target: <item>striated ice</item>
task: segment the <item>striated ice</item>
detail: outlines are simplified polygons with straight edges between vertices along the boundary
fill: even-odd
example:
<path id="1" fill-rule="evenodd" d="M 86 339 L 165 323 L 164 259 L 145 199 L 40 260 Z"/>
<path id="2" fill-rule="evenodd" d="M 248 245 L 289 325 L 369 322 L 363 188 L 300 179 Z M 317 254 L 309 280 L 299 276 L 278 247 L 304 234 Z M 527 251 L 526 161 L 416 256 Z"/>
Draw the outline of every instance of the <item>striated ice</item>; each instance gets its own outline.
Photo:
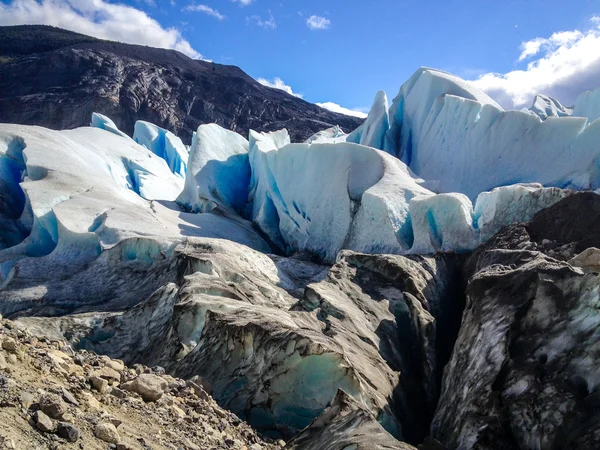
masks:
<path id="1" fill-rule="evenodd" d="M 586 127 L 588 119 L 575 117 L 549 117 L 544 121 L 532 114 L 521 111 L 505 111 L 485 94 L 459 78 L 437 70 L 423 68 L 418 71 L 403 85 L 390 110 L 390 125 L 386 150 L 398 156 L 421 178 L 437 184 L 438 192 L 460 192 L 473 199 L 480 193 L 498 187 L 512 184 L 538 182 L 545 186 L 565 187 L 580 189 L 592 188 L 598 183 L 596 160 L 600 155 L 600 148 L 595 144 L 600 138 L 600 128 L 592 124 Z"/>

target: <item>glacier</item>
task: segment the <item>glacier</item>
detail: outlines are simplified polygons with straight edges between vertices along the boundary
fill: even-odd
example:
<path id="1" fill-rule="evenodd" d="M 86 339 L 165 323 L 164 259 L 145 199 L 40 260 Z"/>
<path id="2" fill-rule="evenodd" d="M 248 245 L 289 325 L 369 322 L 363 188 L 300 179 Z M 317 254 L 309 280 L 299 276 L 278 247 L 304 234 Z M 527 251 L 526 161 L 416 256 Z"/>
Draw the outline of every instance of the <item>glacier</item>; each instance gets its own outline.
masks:
<path id="1" fill-rule="evenodd" d="M 572 116 L 557 100 L 539 95 L 530 110 L 506 111 L 463 79 L 425 67 L 404 84 L 390 108 L 384 91 L 378 92 L 365 123 L 347 135 L 338 127 L 327 128 L 302 143 L 292 143 L 287 131 L 249 132 L 248 139 L 216 124 L 199 125 L 189 148 L 175 135 L 155 125 L 138 120 L 133 138 L 124 135 L 108 117 L 93 113 L 90 127 L 64 131 L 17 125 L 0 124 L 0 312 L 12 316 L 35 315 L 28 323 L 53 324 L 56 332 L 76 331 L 81 347 L 123 358 L 144 359 L 184 378 L 205 377 L 212 385 L 214 398 L 254 426 L 276 438 L 298 436 L 293 448 L 310 435 L 325 443 L 331 434 L 341 441 L 349 436 L 335 427 L 355 421 L 354 434 L 369 445 L 362 433 L 376 432 L 393 445 L 384 429 L 400 438 L 416 440 L 429 432 L 426 418 L 436 410 L 442 372 L 453 348 L 445 349 L 449 314 L 459 323 L 463 308 L 456 296 L 469 265 L 488 267 L 492 285 L 521 258 L 526 265 L 540 248 L 558 249 L 538 262 L 545 275 L 555 270 L 580 278 L 596 262 L 596 248 L 575 257 L 556 240 L 527 238 L 527 224 L 537 213 L 585 189 L 591 198 L 600 183 L 600 120 L 593 120 L 597 103 L 593 93 L 580 96 Z M 470 256 L 454 255 L 479 249 L 507 226 L 511 249 L 478 250 Z M 490 300 L 475 275 L 469 292 L 483 291 L 482 300 Z M 536 272 L 542 298 L 544 306 L 546 287 Z M 480 321 L 472 321 L 473 329 L 481 330 Z M 461 345 L 472 344 L 466 333 Z"/>
<path id="2" fill-rule="evenodd" d="M 566 117 L 574 115 L 573 112 L 573 108 L 564 107 L 558 100 L 548 96 L 539 94 L 535 97 L 529 111 L 541 118 L 543 121 L 549 117 Z"/>
<path id="3" fill-rule="evenodd" d="M 137 143 L 144 146 L 158 156 L 165 160 L 172 173 L 184 177 L 187 169 L 188 156 L 188 150 L 179 137 L 169 131 L 148 122 L 142 121 L 136 121 L 134 128 L 133 140 Z"/>
<path id="4" fill-rule="evenodd" d="M 545 120 L 523 111 L 505 111 L 488 96 L 460 78 L 434 69 L 420 68 L 401 88 L 390 109 L 390 125 L 384 150 L 396 155 L 409 166 L 418 177 L 437 183 L 436 192 L 461 193 L 473 199 L 482 192 L 502 186 L 520 183 L 540 183 L 545 186 L 579 189 L 595 188 L 598 184 L 597 161 L 600 151 L 596 143 L 600 138 L 600 124 L 594 122 L 588 125 L 588 117 L 549 117 Z"/>
<path id="5" fill-rule="evenodd" d="M 211 214 L 194 214 L 182 212 L 173 201 L 183 188 L 183 179 L 171 172 L 165 161 L 132 140 L 95 127 L 56 131 L 30 126 L 0 124 L 0 167 L 6 180 L 0 187 L 4 195 L 12 201 L 4 203 L 0 224 L 13 232 L 5 238 L 7 242 L 0 251 L 0 276 L 2 287 L 17 286 L 32 280 L 42 289 L 46 282 L 60 280 L 60 275 L 78 271 L 77 267 L 89 266 L 115 257 L 116 251 L 122 264 L 152 265 L 158 255 L 170 253 L 175 245 L 190 237 L 210 237 L 234 240 L 265 252 L 271 251 L 269 245 L 241 218 L 228 218 Z M 15 305 L 24 304 L 36 292 L 30 288 L 25 292 L 19 292 L 14 299 Z M 121 264 L 114 263 L 111 269 L 118 273 Z M 114 256 L 102 257 L 107 252 Z"/>
<path id="6" fill-rule="evenodd" d="M 192 212 L 207 212 L 218 206 L 231 209 L 240 213 L 245 209 L 248 196 L 248 188 L 250 181 L 250 168 L 248 160 L 249 143 L 246 139 L 237 133 L 223 128 L 216 124 L 199 125 L 198 131 L 194 133 L 189 157 L 184 189 L 178 197 L 177 202 Z"/>
<path id="7" fill-rule="evenodd" d="M 91 127 L 49 134 L 54 147 L 76 148 L 65 161 L 78 157 L 97 162 L 97 170 L 85 177 L 92 181 L 100 176 L 110 179 L 109 195 L 121 200 L 151 203 L 152 215 L 189 215 L 196 221 L 212 223 L 200 235 L 214 237 L 227 235 L 211 228 L 215 221 L 222 221 L 238 240 L 255 248 L 274 248 L 285 254 L 307 253 L 332 263 L 342 249 L 368 253 L 414 254 L 470 251 L 489 239 L 505 225 L 530 220 L 536 212 L 559 201 L 573 191 L 600 188 L 600 121 L 593 121 L 597 93 L 583 93 L 572 112 L 550 97 L 538 95 L 529 111 L 504 111 L 493 99 L 456 76 L 433 69 L 421 68 L 403 85 L 390 108 L 384 91 L 378 92 L 366 121 L 357 129 L 346 135 L 336 126 L 316 134 L 302 144 L 292 143 L 286 130 L 267 133 L 250 132 L 248 139 L 214 124 L 200 125 L 189 148 L 173 133 L 145 121 L 136 122 L 133 139 L 121 133 L 111 119 L 99 113 L 92 114 Z M 0 211 L 0 221 L 5 231 L 1 246 L 18 255 L 22 247 L 33 247 L 24 254 L 50 254 L 59 241 L 55 213 L 67 206 L 88 182 L 79 181 L 89 168 L 82 169 L 68 187 L 50 185 L 41 201 L 28 186 L 32 169 L 25 168 L 27 158 L 13 157 L 27 147 L 26 154 L 33 152 L 31 144 L 14 147 L 31 133 L 20 128 L 1 158 L 3 178 L 2 193 L 20 193 Z M 197 229 L 188 230 L 173 217 L 162 234 L 176 239 L 197 233 Z M 57 222 L 76 230 L 80 212 Z M 122 230 L 118 225 L 110 244 L 119 243 Z M 91 237 L 89 242 L 98 254 L 98 239 Z M 38 165 L 48 171 L 52 164 L 44 160 Z M 94 222 L 102 212 L 88 212 Z M 268 244 L 250 229 L 256 227 Z M 31 134 L 41 140 L 39 128 Z"/>
<path id="8" fill-rule="evenodd" d="M 581 94 L 576 101 L 573 111 L 573 115 L 581 117 L 586 117 L 591 123 L 600 117 L 600 88 L 593 91 L 587 91 Z"/>

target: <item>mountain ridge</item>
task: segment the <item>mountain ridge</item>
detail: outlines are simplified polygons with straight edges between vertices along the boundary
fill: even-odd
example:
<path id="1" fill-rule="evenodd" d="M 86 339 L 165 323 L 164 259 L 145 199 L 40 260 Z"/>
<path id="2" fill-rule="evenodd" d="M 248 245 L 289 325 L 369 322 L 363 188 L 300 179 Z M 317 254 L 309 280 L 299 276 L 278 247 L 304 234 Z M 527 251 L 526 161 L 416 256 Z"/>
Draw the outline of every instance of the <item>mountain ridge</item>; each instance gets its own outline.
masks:
<path id="1" fill-rule="evenodd" d="M 347 133 L 363 123 L 360 119 L 332 112 L 276 89 L 263 86 L 238 67 L 192 59 L 176 51 L 102 40 L 54 27 L 38 25 L 0 27 L 0 122 L 42 126 L 55 129 L 65 129 L 88 125 L 91 112 L 100 112 L 112 118 L 120 129 L 131 135 L 135 121 L 146 120 L 171 131 L 189 142 L 194 131 L 201 123 L 215 123 L 244 135 L 251 129 L 267 132 L 287 127 L 293 140 L 300 141 L 325 128 L 338 125 Z"/>

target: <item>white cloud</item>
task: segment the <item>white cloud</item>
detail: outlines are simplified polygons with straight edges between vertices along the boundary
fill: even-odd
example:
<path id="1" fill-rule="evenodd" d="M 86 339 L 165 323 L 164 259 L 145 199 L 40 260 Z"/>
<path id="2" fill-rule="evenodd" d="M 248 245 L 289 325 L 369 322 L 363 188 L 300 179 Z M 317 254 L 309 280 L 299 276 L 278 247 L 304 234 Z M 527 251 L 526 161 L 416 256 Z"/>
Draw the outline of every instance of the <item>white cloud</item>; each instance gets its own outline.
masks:
<path id="1" fill-rule="evenodd" d="M 600 86 L 600 17 L 592 17 L 590 21 L 591 27 L 586 30 L 576 30 L 557 32 L 546 38 L 539 37 L 523 43 L 518 61 L 530 60 L 525 69 L 515 70 L 505 73 L 487 73 L 477 78 L 473 83 L 493 97 L 505 108 L 518 108 L 529 106 L 535 95 L 541 93 L 554 97 L 566 105 L 572 105 L 582 91 L 591 90 Z"/>
<path id="2" fill-rule="evenodd" d="M 328 29 L 331 22 L 329 19 L 320 16 L 314 15 L 313 15 L 308 18 L 306 22 L 308 27 L 312 30 L 323 30 Z"/>
<path id="3" fill-rule="evenodd" d="M 197 52 L 176 28 L 163 28 L 159 22 L 149 16 L 144 12 L 133 7 L 101 0 L 14 0 L 8 4 L 0 3 L 0 25 L 44 24 L 59 27 L 103 39 L 114 40 L 123 42 L 177 50 L 193 58 L 202 58 L 201 54 Z"/>
<path id="4" fill-rule="evenodd" d="M 285 84 L 281 78 L 275 77 L 272 82 L 264 78 L 260 78 L 256 81 L 265 86 L 277 89 L 284 91 L 289 94 L 302 99 L 303 95 L 302 94 L 294 93 L 291 87 Z"/>
<path id="5" fill-rule="evenodd" d="M 201 12 L 208 15 L 216 18 L 220 21 L 224 20 L 225 16 L 218 11 L 206 5 L 202 4 L 192 4 L 185 7 L 183 11 L 197 12 Z"/>
<path id="6" fill-rule="evenodd" d="M 546 43 L 546 39 L 541 38 L 537 38 L 530 41 L 524 42 L 521 44 L 521 48 L 522 52 L 518 60 L 522 61 L 526 59 L 539 53 L 541 47 Z"/>
<path id="7" fill-rule="evenodd" d="M 323 103 L 315 103 L 320 107 L 328 110 L 334 112 L 360 118 L 366 118 L 367 115 L 362 108 L 350 109 L 344 107 L 335 103 L 331 102 L 325 102 Z"/>
<path id="8" fill-rule="evenodd" d="M 271 11 L 269 11 L 269 19 L 267 20 L 263 20 L 260 16 L 256 15 L 250 16 L 246 18 L 246 23 L 252 23 L 256 24 L 256 25 L 266 29 L 275 29 L 277 25 Z"/>
<path id="9" fill-rule="evenodd" d="M 240 6 L 247 6 L 251 4 L 255 0 L 232 0 L 232 2 L 236 2 L 240 4 Z"/>
<path id="10" fill-rule="evenodd" d="M 355 117 L 366 118 L 367 116 L 364 108 L 349 109 L 332 102 L 326 102 L 322 103 L 315 103 L 319 106 L 330 111 Z M 276 77 L 271 81 L 264 78 L 260 78 L 256 81 L 265 86 L 281 90 L 289 94 L 302 99 L 304 95 L 293 92 L 292 86 L 287 85 L 280 77 Z"/>

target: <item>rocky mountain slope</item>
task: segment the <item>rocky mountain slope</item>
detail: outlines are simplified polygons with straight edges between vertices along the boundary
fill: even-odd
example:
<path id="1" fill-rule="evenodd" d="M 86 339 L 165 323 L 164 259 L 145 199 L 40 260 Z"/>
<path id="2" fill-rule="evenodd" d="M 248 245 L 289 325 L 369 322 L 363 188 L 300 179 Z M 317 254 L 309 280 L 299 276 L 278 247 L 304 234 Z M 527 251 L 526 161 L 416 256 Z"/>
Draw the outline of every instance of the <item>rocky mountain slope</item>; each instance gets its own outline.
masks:
<path id="1" fill-rule="evenodd" d="M 150 368 L 140 365 L 128 369 L 121 361 L 83 351 L 74 353 L 67 342 L 32 336 L 17 323 L 0 319 L 0 444 L 1 449 L 74 449 L 180 449 L 195 450 L 224 449 L 247 450 L 273 450 L 282 448 L 283 442 L 265 441 L 253 430 L 234 415 L 220 408 L 205 390 L 210 389 L 204 380 L 197 379 L 185 381 L 168 376 L 161 367 Z"/>
<path id="2" fill-rule="evenodd" d="M 66 129 L 88 125 L 92 111 L 110 116 L 119 128 L 131 136 L 135 120 L 146 120 L 173 132 L 189 143 L 193 132 L 202 123 L 215 123 L 246 136 L 249 130 L 271 131 L 286 127 L 295 140 L 302 140 L 323 129 L 338 125 L 347 132 L 357 127 L 363 120 L 331 112 L 281 91 L 263 86 L 236 67 L 195 60 L 175 51 L 104 41 L 48 26 L 0 26 L 0 122 L 38 125 L 54 129 Z"/>

